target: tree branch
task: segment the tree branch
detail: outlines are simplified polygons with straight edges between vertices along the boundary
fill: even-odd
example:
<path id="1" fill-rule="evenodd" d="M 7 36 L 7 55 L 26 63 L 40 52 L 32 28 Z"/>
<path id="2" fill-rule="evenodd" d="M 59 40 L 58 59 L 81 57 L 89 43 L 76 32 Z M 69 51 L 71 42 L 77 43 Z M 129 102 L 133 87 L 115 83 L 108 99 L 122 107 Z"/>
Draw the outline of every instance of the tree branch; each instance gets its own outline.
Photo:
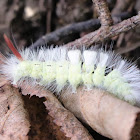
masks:
<path id="1" fill-rule="evenodd" d="M 92 0 L 95 5 L 95 9 L 96 9 L 99 15 L 99 18 L 101 22 L 101 26 L 103 27 L 110 26 L 114 23 L 113 22 L 110 12 L 108 8 L 107 1 L 105 0 Z"/>
<path id="2" fill-rule="evenodd" d="M 91 30 L 93 31 L 97 29 L 101 26 L 100 21 L 99 19 L 92 19 L 90 20 L 77 23 L 74 23 L 61 28 L 56 30 L 56 31 L 50 33 L 43 36 L 37 40 L 34 44 L 29 46 L 32 49 L 45 44 L 47 43 L 48 44 L 54 44 L 60 40 L 62 40 L 64 37 L 73 35 L 74 34 L 86 31 Z M 125 12 L 123 13 L 122 13 L 118 15 L 116 15 L 113 17 L 114 23 L 117 23 L 123 20 L 131 17 L 132 15 L 131 13 Z"/>
<path id="3" fill-rule="evenodd" d="M 92 32 L 86 35 L 81 38 L 69 43 L 64 46 L 68 47 L 75 46 L 79 47 L 83 46 L 87 46 L 87 47 L 95 43 L 103 42 L 104 41 L 115 36 L 119 35 L 119 34 L 130 30 L 140 25 L 140 13 L 136 16 L 134 16 L 126 20 L 125 20 L 118 24 L 111 26 L 106 30 L 105 30 L 101 28 L 94 32 Z"/>

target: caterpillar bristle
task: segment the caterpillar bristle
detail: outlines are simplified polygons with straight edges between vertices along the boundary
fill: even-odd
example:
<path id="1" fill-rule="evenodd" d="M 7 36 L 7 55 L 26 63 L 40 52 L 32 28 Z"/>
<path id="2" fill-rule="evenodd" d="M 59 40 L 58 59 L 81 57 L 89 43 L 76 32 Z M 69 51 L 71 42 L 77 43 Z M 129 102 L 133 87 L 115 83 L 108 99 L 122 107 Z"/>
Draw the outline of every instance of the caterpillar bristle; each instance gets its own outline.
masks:
<path id="1" fill-rule="evenodd" d="M 13 53 L 19 60 L 23 60 L 23 59 L 20 54 L 16 49 L 11 41 L 7 36 L 5 33 L 3 36 L 5 40 L 5 41 L 10 49 Z"/>
<path id="2" fill-rule="evenodd" d="M 8 80 L 12 81 L 13 84 L 22 85 L 23 81 L 26 81 L 33 85 L 39 85 L 45 87 L 45 88 L 57 93 L 59 95 L 63 89 L 68 88 L 66 89 L 71 89 L 71 93 L 76 93 L 77 87 L 83 85 L 85 89 L 89 90 L 96 87 L 105 90 L 119 98 L 132 104 L 140 105 L 140 93 L 139 95 L 140 87 L 140 71 L 136 65 L 124 59 L 119 55 L 111 51 L 105 51 L 102 49 L 91 49 L 87 50 L 85 49 L 81 50 L 74 48 L 68 49 L 62 46 L 53 48 L 52 47 L 48 48 L 40 47 L 40 49 L 35 50 L 31 50 L 27 48 L 24 50 L 20 50 L 19 54 L 23 57 L 19 57 L 16 51 L 16 55 L 6 59 L 6 63 L 2 65 L 1 73 L 5 75 Z M 7 42 L 11 44 L 11 41 L 5 37 Z"/>

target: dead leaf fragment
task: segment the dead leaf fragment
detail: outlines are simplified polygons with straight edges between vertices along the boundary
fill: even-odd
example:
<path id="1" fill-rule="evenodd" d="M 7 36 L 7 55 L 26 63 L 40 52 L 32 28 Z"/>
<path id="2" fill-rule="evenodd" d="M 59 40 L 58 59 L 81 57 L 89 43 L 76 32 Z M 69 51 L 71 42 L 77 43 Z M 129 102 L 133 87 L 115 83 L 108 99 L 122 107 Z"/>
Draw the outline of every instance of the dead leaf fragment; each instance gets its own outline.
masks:
<path id="1" fill-rule="evenodd" d="M 15 88 L 10 85 L 6 84 L 8 85 L 5 85 L 1 86 L 0 91 L 0 140 L 27 140 L 28 138 L 27 133 L 28 135 L 30 124 L 28 120 L 28 115 L 26 111 L 23 106 L 24 106 L 24 104 L 21 97 L 20 92 L 19 94 L 18 89 Z"/>

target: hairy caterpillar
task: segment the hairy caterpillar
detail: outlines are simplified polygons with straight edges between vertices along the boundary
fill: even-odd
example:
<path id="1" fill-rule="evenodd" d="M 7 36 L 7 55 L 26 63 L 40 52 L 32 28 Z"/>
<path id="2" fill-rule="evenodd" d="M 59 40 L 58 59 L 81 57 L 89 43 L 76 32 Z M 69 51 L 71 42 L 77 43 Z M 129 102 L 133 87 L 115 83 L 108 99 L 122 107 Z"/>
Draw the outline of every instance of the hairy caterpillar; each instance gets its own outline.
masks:
<path id="1" fill-rule="evenodd" d="M 5 34 L 4 37 L 10 49 L 13 51 L 14 55 L 10 55 L 1 67 L 1 73 L 5 75 L 7 79 L 11 81 L 15 85 L 21 84 L 25 80 L 32 79 L 33 84 L 38 84 L 46 88 L 50 88 L 54 92 L 60 93 L 63 88 L 67 87 L 71 87 L 73 93 L 76 93 L 76 88 L 80 85 L 85 86 L 85 89 L 89 90 L 93 88 L 100 88 L 106 90 L 119 98 L 128 102 L 134 105 L 138 105 L 139 107 L 140 101 L 140 71 L 135 64 L 123 59 L 120 55 L 115 54 L 111 51 L 105 51 L 101 49 L 96 50 L 94 49 L 85 50 L 71 49 L 64 47 L 51 48 L 47 49 L 43 47 L 35 51 L 28 49 L 17 51 L 14 47 L 11 41 L 10 41 Z"/>

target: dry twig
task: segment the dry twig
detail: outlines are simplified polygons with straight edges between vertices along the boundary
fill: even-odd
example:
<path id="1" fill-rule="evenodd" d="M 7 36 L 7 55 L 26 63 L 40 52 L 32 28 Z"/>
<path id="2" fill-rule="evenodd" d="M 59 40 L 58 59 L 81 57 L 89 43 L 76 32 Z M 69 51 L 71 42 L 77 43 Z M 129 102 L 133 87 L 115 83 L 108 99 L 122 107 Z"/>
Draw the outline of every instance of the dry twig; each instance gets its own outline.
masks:
<path id="1" fill-rule="evenodd" d="M 65 46 L 69 47 L 74 46 L 81 47 L 81 45 L 88 46 L 93 45 L 91 44 L 102 42 L 115 36 L 119 35 L 119 34 L 130 30 L 140 25 L 140 12 L 137 16 L 133 16 L 133 17 L 123 21 L 121 23 L 111 26 L 106 30 L 101 28 L 94 32 L 90 33 L 86 35 L 81 38 L 67 44 Z"/>
<path id="2" fill-rule="evenodd" d="M 90 19 L 90 20 L 77 23 L 74 23 L 61 28 L 56 30 L 56 31 L 50 33 L 45 35 L 40 38 L 33 44 L 29 46 L 32 49 L 45 44 L 47 43 L 48 44 L 54 44 L 59 41 L 62 40 L 63 40 L 64 37 L 73 35 L 74 34 L 79 33 L 84 31 L 93 30 L 93 31 L 97 29 L 101 26 L 100 21 L 99 19 Z M 125 13 L 122 13 L 118 15 L 113 16 L 113 19 L 114 23 L 117 23 L 125 19 L 130 18 L 132 14 L 127 12 L 123 12 Z"/>
<path id="3" fill-rule="evenodd" d="M 108 8 L 107 1 L 105 0 L 92 0 L 95 5 L 95 9 L 96 9 L 99 15 L 99 18 L 101 22 L 102 27 L 110 26 L 114 23 L 113 22 L 110 12 Z"/>

